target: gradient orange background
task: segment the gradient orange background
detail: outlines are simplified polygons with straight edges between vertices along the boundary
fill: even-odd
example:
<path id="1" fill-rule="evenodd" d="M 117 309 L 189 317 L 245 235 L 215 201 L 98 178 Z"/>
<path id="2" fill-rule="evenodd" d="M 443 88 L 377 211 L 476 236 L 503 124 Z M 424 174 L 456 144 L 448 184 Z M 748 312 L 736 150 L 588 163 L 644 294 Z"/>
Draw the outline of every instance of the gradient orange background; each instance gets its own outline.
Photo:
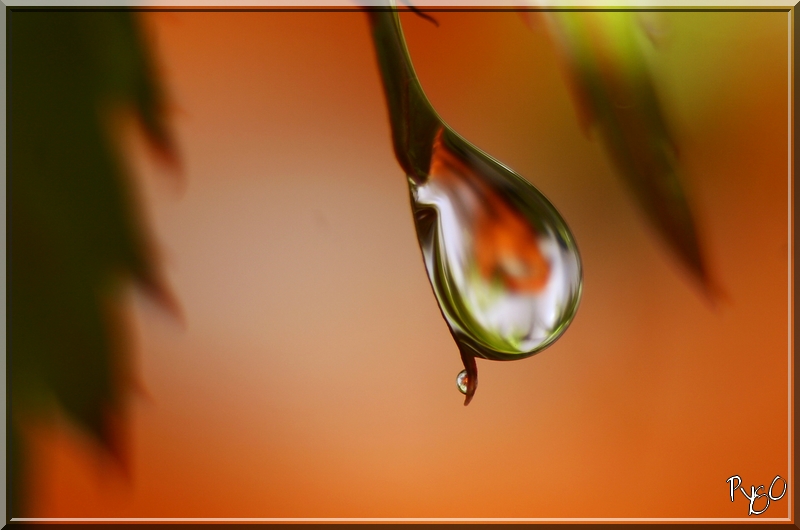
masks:
<path id="1" fill-rule="evenodd" d="M 466 409 L 454 385 L 461 361 L 431 292 L 416 241 L 404 176 L 392 155 L 388 119 L 366 19 L 362 13 L 164 12 L 143 14 L 176 109 L 173 121 L 185 166 L 186 190 L 177 194 L 168 176 L 147 155 L 138 136 L 129 142 L 143 202 L 165 257 L 165 269 L 186 313 L 184 330 L 135 293 L 129 301 L 136 332 L 136 363 L 148 395 L 131 399 L 132 474 L 128 481 L 67 424 L 40 430 L 35 440 L 32 517 L 747 517 L 747 502 L 739 492 L 731 503 L 726 478 L 740 474 L 746 488 L 789 475 L 789 410 L 788 15 L 784 13 L 661 13 L 665 35 L 653 57 L 660 89 L 678 137 L 686 181 L 710 261 L 731 301 L 714 310 L 650 232 L 598 142 L 582 135 L 552 44 L 542 26 L 527 27 L 516 13 L 436 13 L 440 28 L 406 12 L 402 17 L 413 60 L 429 98 L 445 120 L 470 141 L 517 170 L 547 195 L 568 221 L 580 247 L 585 271 L 584 296 L 574 324 L 555 345 L 531 359 L 506 363 L 478 361 L 482 385 Z M 761 516 L 786 518 L 790 492 Z"/>

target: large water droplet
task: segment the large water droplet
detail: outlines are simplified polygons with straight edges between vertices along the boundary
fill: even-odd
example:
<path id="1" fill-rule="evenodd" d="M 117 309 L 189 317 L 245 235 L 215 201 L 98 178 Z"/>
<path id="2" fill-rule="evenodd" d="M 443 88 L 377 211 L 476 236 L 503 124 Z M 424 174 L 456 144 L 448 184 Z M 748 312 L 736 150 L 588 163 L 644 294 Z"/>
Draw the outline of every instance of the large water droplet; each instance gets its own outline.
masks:
<path id="1" fill-rule="evenodd" d="M 428 275 L 441 310 L 457 343 L 465 370 L 458 383 L 468 405 L 478 385 L 476 357 L 497 360 L 521 359 L 544 349 L 562 334 L 574 317 L 580 297 L 582 277 L 580 260 L 574 240 L 565 222 L 547 199 L 526 180 L 470 144 L 446 125 L 433 108 L 422 90 L 410 60 L 396 10 L 368 11 L 389 110 L 395 154 L 408 177 L 415 224 Z"/>
<path id="2" fill-rule="evenodd" d="M 524 358 L 544 349 L 562 334 L 574 317 L 581 293 L 582 277 L 580 258 L 572 235 L 565 222 L 549 201 L 526 180 L 473 146 L 447 127 L 442 125 L 435 137 L 428 178 L 423 181 L 409 177 L 412 204 L 418 236 L 430 280 L 442 311 L 462 352 L 493 360 L 508 360 Z"/>

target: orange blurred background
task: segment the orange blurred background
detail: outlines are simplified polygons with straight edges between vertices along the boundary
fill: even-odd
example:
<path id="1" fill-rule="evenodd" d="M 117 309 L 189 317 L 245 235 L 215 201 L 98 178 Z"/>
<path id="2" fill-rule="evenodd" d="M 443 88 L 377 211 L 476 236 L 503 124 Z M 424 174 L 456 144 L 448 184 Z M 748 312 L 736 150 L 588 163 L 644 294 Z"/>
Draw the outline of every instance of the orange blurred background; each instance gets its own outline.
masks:
<path id="1" fill-rule="evenodd" d="M 145 207 L 165 258 L 165 270 L 185 311 L 185 329 L 133 292 L 129 300 L 137 345 L 136 362 L 145 391 L 130 400 L 131 476 L 127 479 L 68 424 L 39 430 L 34 447 L 31 517 L 638 517 L 747 517 L 747 500 L 739 493 L 731 503 L 727 478 L 739 474 L 745 487 L 769 484 L 776 475 L 790 479 L 789 209 L 788 14 L 780 12 L 664 12 L 656 15 L 664 35 L 651 55 L 664 102 L 677 135 L 686 184 L 710 262 L 730 300 L 715 309 L 705 300 L 646 225 L 598 142 L 583 136 L 552 44 L 542 24 L 527 26 L 517 12 L 435 12 L 439 27 L 407 12 L 401 16 L 421 83 L 441 116 L 463 136 L 525 176 L 553 202 L 571 226 L 582 254 L 585 278 L 582 303 L 573 325 L 555 345 L 531 359 L 515 362 L 478 361 L 482 385 L 468 408 L 454 383 L 462 363 L 431 291 L 416 240 L 405 179 L 392 153 L 388 117 L 365 15 L 357 12 L 151 12 L 142 14 L 175 108 L 173 121 L 184 160 L 186 187 L 179 194 L 133 133 L 128 144 Z M 760 517 L 788 517 L 789 494 Z"/>

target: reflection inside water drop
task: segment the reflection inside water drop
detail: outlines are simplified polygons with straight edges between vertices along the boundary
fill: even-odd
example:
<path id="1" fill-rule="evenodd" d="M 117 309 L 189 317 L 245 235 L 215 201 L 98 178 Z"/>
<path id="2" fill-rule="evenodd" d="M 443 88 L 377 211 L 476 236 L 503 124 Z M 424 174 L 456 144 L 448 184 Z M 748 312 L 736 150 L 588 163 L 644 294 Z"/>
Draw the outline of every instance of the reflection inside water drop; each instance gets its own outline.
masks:
<path id="1" fill-rule="evenodd" d="M 456 380 L 457 386 L 459 390 L 462 394 L 467 394 L 468 389 L 467 382 L 468 384 L 467 371 L 463 369 L 458 375 Z"/>
<path id="2" fill-rule="evenodd" d="M 475 148 L 449 129 L 442 127 L 435 138 L 428 178 L 422 183 L 409 179 L 417 230 L 428 274 L 445 317 L 456 339 L 476 355 L 490 359 L 506 360 L 525 357 L 547 347 L 565 330 L 577 309 L 581 288 L 580 259 L 572 236 L 562 218 L 545 197 L 529 183 L 501 164 Z"/>

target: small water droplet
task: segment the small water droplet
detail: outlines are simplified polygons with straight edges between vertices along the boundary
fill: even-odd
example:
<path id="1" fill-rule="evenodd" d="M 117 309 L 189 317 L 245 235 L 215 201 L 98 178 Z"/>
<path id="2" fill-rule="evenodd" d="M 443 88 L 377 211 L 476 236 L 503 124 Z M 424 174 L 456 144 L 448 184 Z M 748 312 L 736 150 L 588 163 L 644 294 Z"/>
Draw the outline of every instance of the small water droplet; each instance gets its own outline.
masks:
<path id="1" fill-rule="evenodd" d="M 428 178 L 422 182 L 409 177 L 412 203 L 418 236 L 429 278 L 443 313 L 457 341 L 464 343 L 479 356 L 495 360 L 510 360 L 524 358 L 544 349 L 562 334 L 574 317 L 581 294 L 582 274 L 579 254 L 570 230 L 560 215 L 546 198 L 526 180 L 473 146 L 447 127 L 442 125 L 435 138 Z"/>
<path id="2" fill-rule="evenodd" d="M 458 375 L 456 381 L 458 388 L 461 393 L 466 395 L 468 389 L 467 382 L 468 384 L 467 370 L 462 370 Z"/>

